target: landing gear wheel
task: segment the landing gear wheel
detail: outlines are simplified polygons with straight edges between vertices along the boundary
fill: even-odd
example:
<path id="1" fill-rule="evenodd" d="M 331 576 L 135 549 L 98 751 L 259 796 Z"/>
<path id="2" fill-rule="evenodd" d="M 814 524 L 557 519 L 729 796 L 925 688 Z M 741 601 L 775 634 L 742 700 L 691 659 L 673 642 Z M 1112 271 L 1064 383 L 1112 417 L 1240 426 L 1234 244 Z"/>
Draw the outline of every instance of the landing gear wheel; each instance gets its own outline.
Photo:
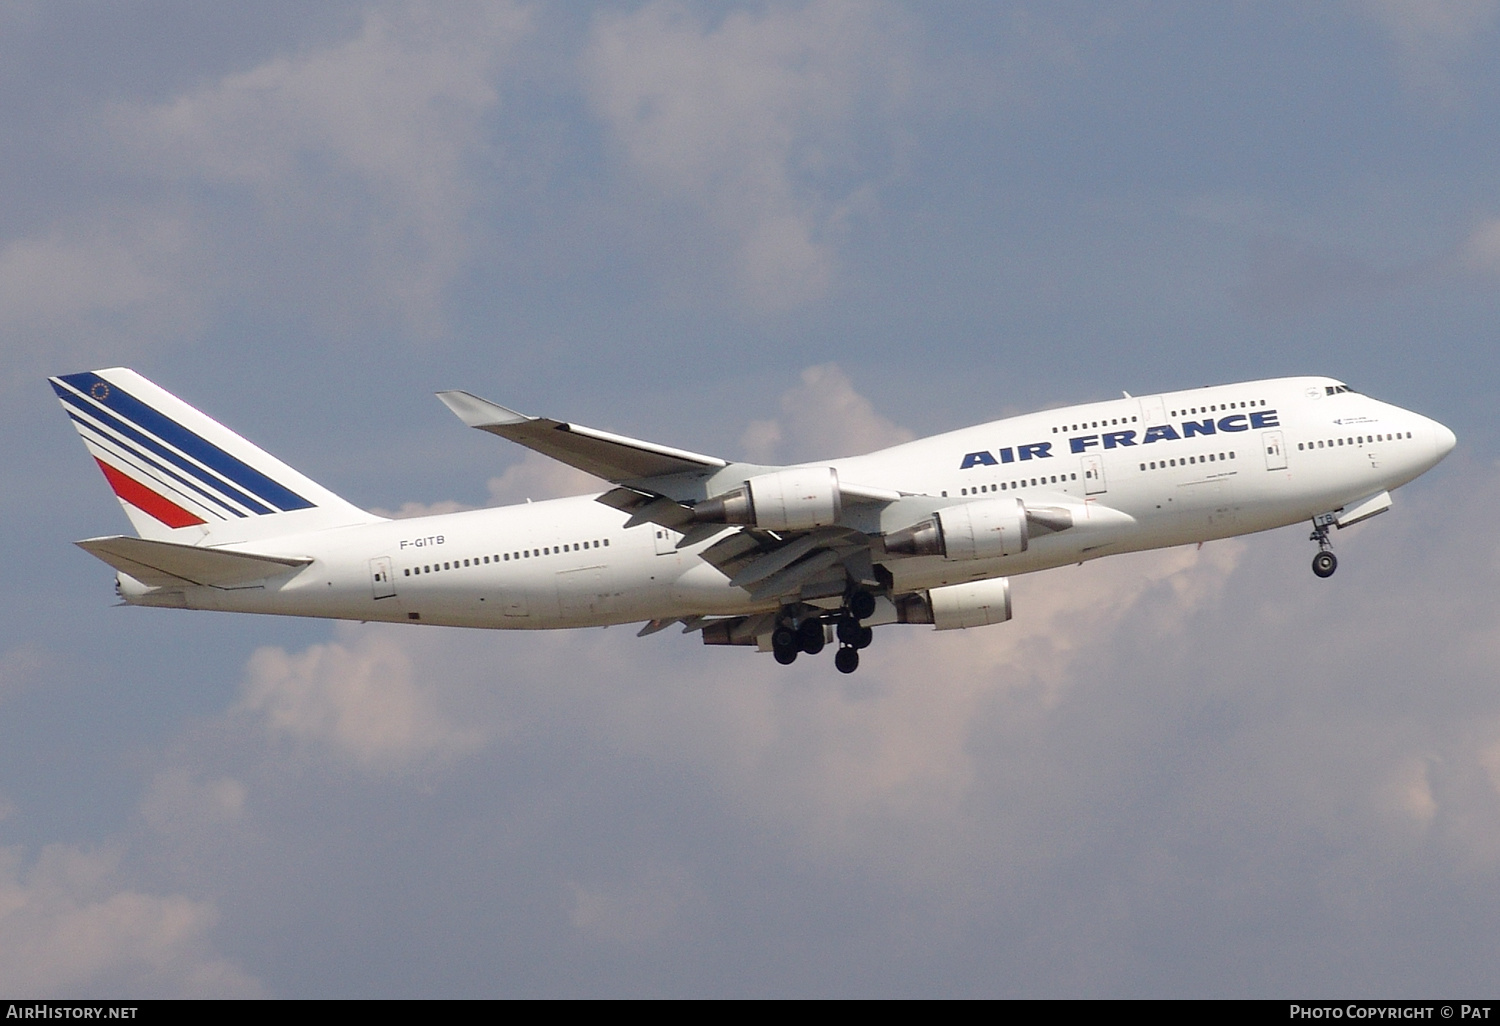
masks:
<path id="1" fill-rule="evenodd" d="M 1331 551 L 1320 551 L 1312 559 L 1312 569 L 1315 575 L 1320 578 L 1328 578 L 1336 571 L 1338 563 L 1336 556 Z"/>
<path id="2" fill-rule="evenodd" d="M 810 656 L 818 655 L 823 649 L 826 643 L 825 629 L 823 623 L 817 620 L 807 620 L 802 623 L 797 632 L 799 645 L 802 652 Z"/>
<path id="3" fill-rule="evenodd" d="M 852 642 L 852 647 L 857 650 L 869 647 L 873 640 L 873 629 L 867 626 L 860 626 L 857 631 L 857 635 Z"/>
<path id="4" fill-rule="evenodd" d="M 858 667 L 860 659 L 858 651 L 853 648 L 845 647 L 838 650 L 835 657 L 835 666 L 838 671 L 845 674 L 853 673 Z"/>
<path id="5" fill-rule="evenodd" d="M 861 589 L 853 591 L 848 598 L 847 607 L 851 616 L 856 620 L 866 619 L 873 615 L 876 605 L 875 597 L 869 592 Z"/>
<path id="6" fill-rule="evenodd" d="M 773 632 L 771 640 L 772 646 L 776 651 L 785 650 L 797 651 L 800 647 L 798 633 L 790 627 L 783 625 L 776 628 Z"/>
<path id="7" fill-rule="evenodd" d="M 790 665 L 797 659 L 799 652 L 797 648 L 773 648 L 774 657 L 779 664 L 784 665 Z"/>
<path id="8" fill-rule="evenodd" d="M 855 646 L 856 642 L 861 636 L 861 632 L 867 629 L 862 627 L 857 621 L 846 618 L 838 621 L 836 628 L 836 637 L 841 644 L 848 646 Z"/>

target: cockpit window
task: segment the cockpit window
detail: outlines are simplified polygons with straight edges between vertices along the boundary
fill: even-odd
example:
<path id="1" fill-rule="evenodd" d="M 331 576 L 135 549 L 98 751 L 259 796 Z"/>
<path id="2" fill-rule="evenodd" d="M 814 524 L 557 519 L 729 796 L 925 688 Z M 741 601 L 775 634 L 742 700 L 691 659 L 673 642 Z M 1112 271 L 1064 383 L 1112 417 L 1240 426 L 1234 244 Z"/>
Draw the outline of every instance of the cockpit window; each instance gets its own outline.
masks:
<path id="1" fill-rule="evenodd" d="M 1325 394 L 1330 396 L 1340 393 L 1351 393 L 1358 394 L 1356 391 L 1346 385 L 1331 385 L 1325 386 Z"/>

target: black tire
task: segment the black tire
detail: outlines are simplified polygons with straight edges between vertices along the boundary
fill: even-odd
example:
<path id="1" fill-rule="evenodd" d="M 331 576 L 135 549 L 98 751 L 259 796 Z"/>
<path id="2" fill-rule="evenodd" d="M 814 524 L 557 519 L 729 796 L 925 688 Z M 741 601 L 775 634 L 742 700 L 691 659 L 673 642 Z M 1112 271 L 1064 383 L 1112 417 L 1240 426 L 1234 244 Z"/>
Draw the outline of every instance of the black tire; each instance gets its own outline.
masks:
<path id="1" fill-rule="evenodd" d="M 810 656 L 818 655 L 826 645 L 826 637 L 824 627 L 821 621 L 813 620 L 803 621 L 798 630 L 798 637 L 801 651 Z"/>
<path id="2" fill-rule="evenodd" d="M 836 627 L 836 637 L 841 644 L 848 646 L 854 646 L 864 629 L 857 621 L 847 618 L 839 620 Z"/>
<path id="3" fill-rule="evenodd" d="M 791 665 L 797 658 L 799 653 L 797 648 L 776 648 L 773 650 L 776 661 L 782 665 Z"/>
<path id="4" fill-rule="evenodd" d="M 852 647 L 856 649 L 863 649 L 869 647 L 873 640 L 873 629 L 867 626 L 862 626 L 858 628 L 858 635 L 852 643 Z"/>
<path id="5" fill-rule="evenodd" d="M 789 626 L 779 626 L 772 632 L 772 648 L 778 651 L 785 650 L 797 651 L 800 647 L 798 634 Z"/>
<path id="6" fill-rule="evenodd" d="M 1320 578 L 1328 578 L 1336 571 L 1338 563 L 1336 556 L 1332 552 L 1321 551 L 1312 559 L 1312 569 L 1314 574 Z"/>
<path id="7" fill-rule="evenodd" d="M 860 659 L 858 651 L 853 648 L 845 647 L 839 649 L 835 657 L 835 666 L 838 671 L 845 674 L 853 673 L 858 667 Z"/>
<path id="8" fill-rule="evenodd" d="M 848 608 L 851 615 L 857 620 L 863 620 L 874 614 L 876 603 L 875 598 L 870 592 L 863 590 L 856 590 L 850 594 L 848 601 Z"/>

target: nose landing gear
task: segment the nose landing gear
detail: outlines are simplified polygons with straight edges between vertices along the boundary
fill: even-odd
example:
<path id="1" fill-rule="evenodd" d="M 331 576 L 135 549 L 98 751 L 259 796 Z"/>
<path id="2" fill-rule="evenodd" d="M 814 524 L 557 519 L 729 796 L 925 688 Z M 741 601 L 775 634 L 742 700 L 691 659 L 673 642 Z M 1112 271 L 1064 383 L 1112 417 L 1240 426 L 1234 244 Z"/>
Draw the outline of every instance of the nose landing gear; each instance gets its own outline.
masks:
<path id="1" fill-rule="evenodd" d="M 1334 522 L 1334 513 L 1320 514 L 1313 519 L 1314 528 L 1309 540 L 1318 543 L 1320 551 L 1312 558 L 1312 572 L 1319 578 L 1329 578 L 1336 570 L 1339 562 L 1331 549 L 1329 538 L 1329 528 Z"/>

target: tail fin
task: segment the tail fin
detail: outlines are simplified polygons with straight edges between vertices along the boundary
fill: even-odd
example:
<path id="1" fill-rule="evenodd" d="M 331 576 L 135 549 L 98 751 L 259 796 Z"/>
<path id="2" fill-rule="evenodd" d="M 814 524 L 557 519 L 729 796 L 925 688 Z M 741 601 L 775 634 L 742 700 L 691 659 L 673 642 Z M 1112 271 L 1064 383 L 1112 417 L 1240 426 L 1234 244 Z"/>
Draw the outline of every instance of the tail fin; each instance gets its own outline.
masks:
<path id="1" fill-rule="evenodd" d="M 116 368 L 49 378 L 62 404 L 121 503 L 136 532 L 143 538 L 191 544 L 221 544 L 269 536 L 380 520 L 328 491 L 245 439 L 133 371 Z"/>

